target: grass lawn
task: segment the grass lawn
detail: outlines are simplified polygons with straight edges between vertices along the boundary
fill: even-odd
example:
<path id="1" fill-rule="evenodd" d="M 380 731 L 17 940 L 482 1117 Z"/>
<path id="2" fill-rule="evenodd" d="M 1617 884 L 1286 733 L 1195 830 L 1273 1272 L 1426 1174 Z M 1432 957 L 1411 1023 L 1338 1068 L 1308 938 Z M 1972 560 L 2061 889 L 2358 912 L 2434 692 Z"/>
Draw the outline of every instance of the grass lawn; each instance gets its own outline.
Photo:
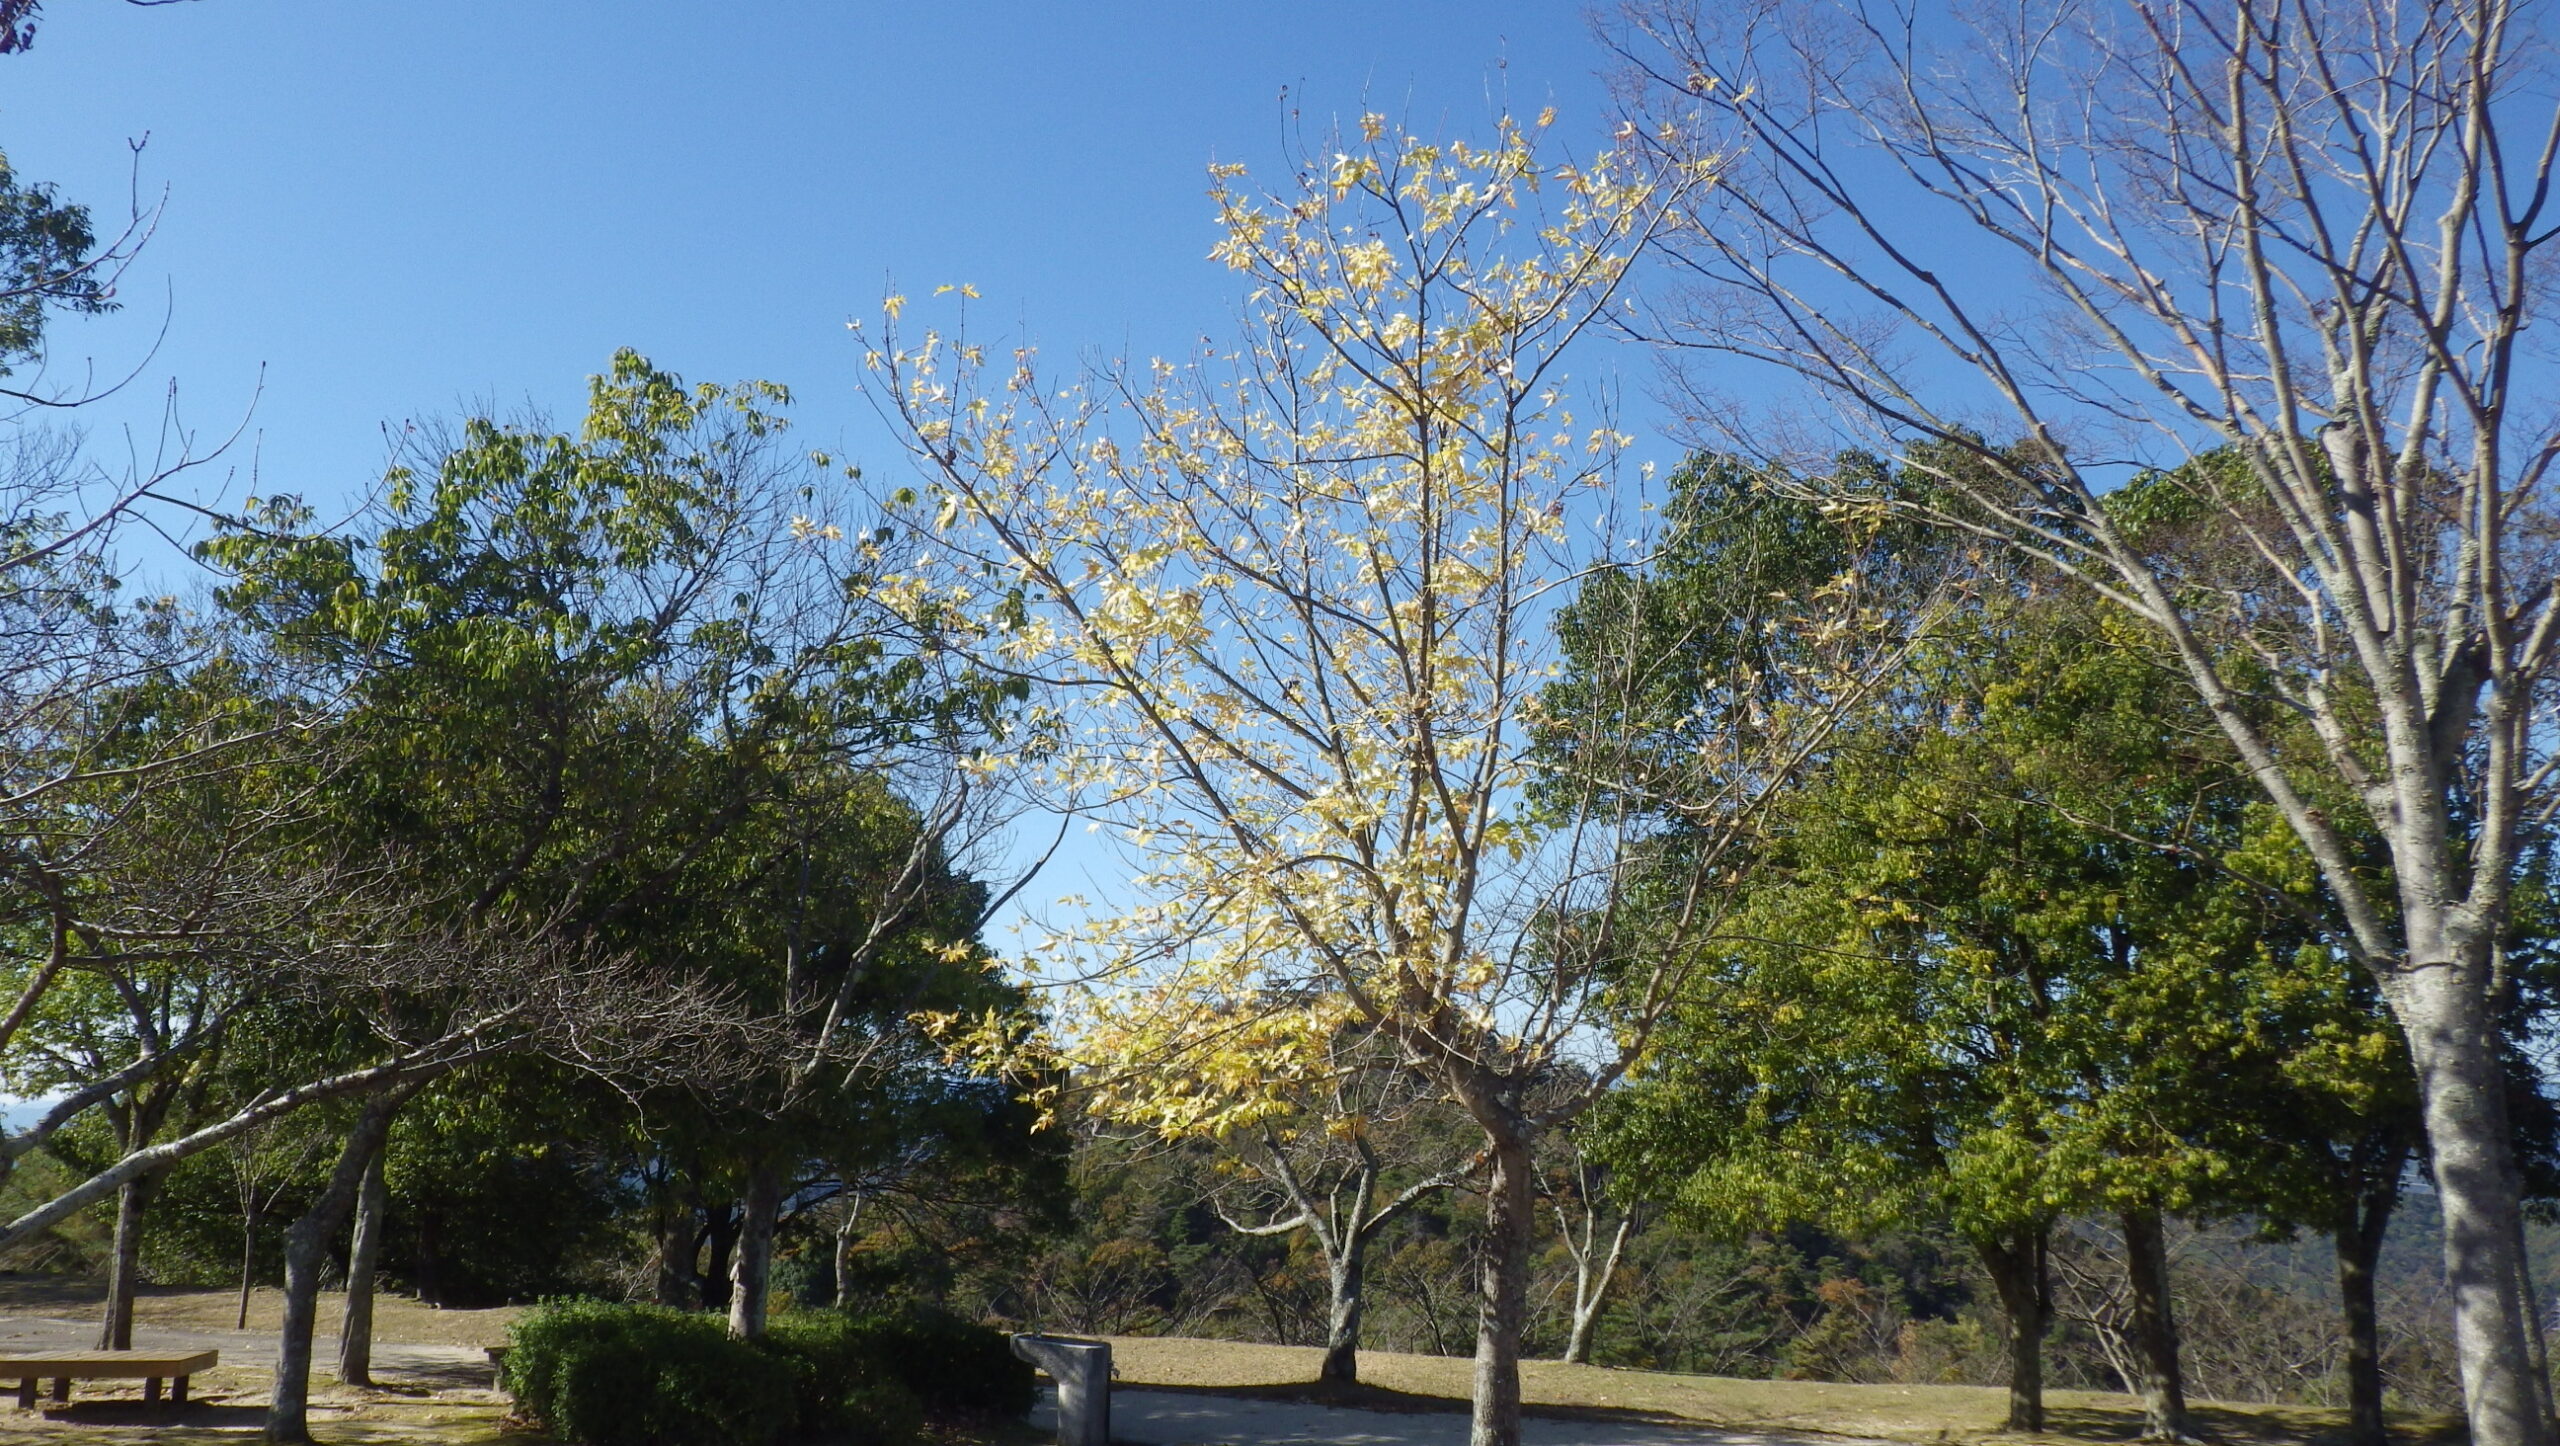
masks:
<path id="1" fill-rule="evenodd" d="M 522 1312 L 520 1306 L 478 1310 L 449 1310 L 423 1305 L 413 1298 L 384 1292 L 376 1297 L 376 1339 L 414 1344 L 483 1347 L 506 1344 L 508 1326 Z M 144 1285 L 136 1295 L 136 1324 L 143 1329 L 230 1330 L 238 1327 L 237 1291 Z M 104 1288 L 101 1281 L 76 1277 L 0 1274 L 0 1314 L 92 1320 L 103 1306 Z M 270 1335 L 281 1328 L 281 1290 L 260 1287 L 252 1292 L 246 1329 Z M 333 1340 L 339 1330 L 344 1294 L 324 1293 L 320 1299 L 316 1336 Z"/>
<path id="2" fill-rule="evenodd" d="M 140 1407 L 140 1382 L 81 1382 L 72 1408 L 39 1414 L 22 1412 L 0 1399 L 0 1446 L 107 1446 L 111 1443 L 225 1443 L 237 1446 L 260 1429 L 273 1373 L 266 1367 L 227 1364 L 193 1378 L 193 1400 L 183 1414 Z M 397 1443 L 444 1446 L 532 1445 L 546 1438 L 506 1428 L 504 1399 L 486 1390 L 433 1390 L 417 1385 L 364 1390 L 339 1386 L 329 1374 L 344 1296 L 323 1294 L 315 1336 L 320 1361 L 312 1382 L 314 1436 L 330 1446 L 393 1446 Z M 517 1309 L 454 1311 L 431 1308 L 406 1297 L 384 1294 L 375 1303 L 379 1341 L 474 1348 L 503 1343 Z M 146 1286 L 136 1300 L 138 1327 L 227 1332 L 237 1328 L 239 1301 L 236 1291 Z M 0 1314 L 82 1320 L 93 1319 L 103 1300 L 103 1283 L 83 1278 L 0 1275 Z M 260 1288 L 251 1297 L 248 1330 L 269 1337 L 280 1328 L 281 1292 Z"/>
<path id="3" fill-rule="evenodd" d="M 1532 1361 L 1523 1365 L 1523 1392 L 1533 1415 L 1616 1416 L 1735 1429 L 1807 1432 L 1933 1443 L 1986 1440 L 2125 1441 L 2139 1436 L 2142 1416 L 2133 1398 L 2111 1393 L 2053 1391 L 2047 1397 L 2048 1431 L 2039 1439 L 2005 1433 L 2006 1392 L 1998 1388 L 1944 1385 L 1864 1385 L 1703 1377 Z M 1312 1384 L 1322 1354 L 1315 1349 L 1190 1339 L 1114 1337 L 1115 1376 L 1120 1385 L 1228 1392 L 1277 1399 L 1320 1400 L 1390 1409 L 1463 1410 L 1472 1385 L 1469 1359 L 1362 1351 L 1362 1386 L 1346 1394 Z M 2200 1403 L 2194 1411 L 2203 1430 L 2219 1442 L 2309 1446 L 2343 1436 L 2344 1412 L 2340 1409 L 2234 1403 Z M 2404 1414 L 2394 1419 L 2395 1439 L 2415 1445 L 2463 1439 L 2457 1418 Z"/>
<path id="4" fill-rule="evenodd" d="M 1533 1361 L 1524 1363 L 1524 1393 L 1533 1415 L 1615 1418 L 1928 1443 L 2128 1442 L 2140 1434 L 2140 1409 L 2125 1395 L 2059 1391 L 2048 1396 L 2049 1431 L 2035 1439 L 2002 1432 L 2006 1393 L 1994 1387 L 1861 1385 L 1700 1377 Z M 1318 1350 L 1198 1339 L 1114 1337 L 1117 1384 L 1402 1410 L 1463 1411 L 1473 1367 L 1467 1359 L 1363 1351 L 1363 1385 L 1344 1392 L 1315 1385 Z M 42 1417 L 0 1404 L 0 1446 L 108 1446 L 112 1443 L 239 1443 L 257 1431 L 270 1378 L 263 1369 L 226 1366 L 196 1378 L 197 1403 L 180 1419 L 139 1409 L 139 1385 L 84 1384 L 75 1407 Z M 314 1431 L 329 1446 L 534 1446 L 545 1438 L 507 1429 L 503 1400 L 487 1390 L 345 1389 L 326 1374 L 342 1298 L 329 1294 L 320 1307 L 321 1368 L 314 1379 Z M 2308 1407 L 2204 1402 L 2196 1410 L 2199 1426 L 2221 1446 L 2320 1446 L 2342 1435 L 2343 1411 Z M 381 1341 L 471 1347 L 502 1344 L 517 1310 L 447 1311 L 386 1294 L 376 1306 Z M 96 1311 L 102 1288 L 92 1280 L 0 1275 L 0 1314 L 84 1319 Z M 145 1327 L 227 1331 L 236 1325 L 237 1296 L 230 1291 L 151 1288 L 137 1301 L 138 1322 Z M 2399 1446 L 2451 1446 L 2463 1438 L 2458 1419 L 2404 1414 L 2393 1422 Z M 927 1446 L 1035 1446 L 1048 1438 L 1019 1426 L 984 1434 L 946 1434 Z M 264 1334 L 278 1329 L 278 1293 L 261 1289 L 251 1299 L 250 1330 Z"/>

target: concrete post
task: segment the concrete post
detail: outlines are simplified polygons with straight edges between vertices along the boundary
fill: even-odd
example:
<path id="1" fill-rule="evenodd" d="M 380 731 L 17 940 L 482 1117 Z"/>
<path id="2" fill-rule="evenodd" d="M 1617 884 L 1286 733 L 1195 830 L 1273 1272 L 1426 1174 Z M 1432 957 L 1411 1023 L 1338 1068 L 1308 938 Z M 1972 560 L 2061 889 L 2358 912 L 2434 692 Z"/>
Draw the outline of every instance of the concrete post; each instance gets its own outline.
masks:
<path id="1" fill-rule="evenodd" d="M 1110 1446 L 1110 1417 L 1111 1347 L 1105 1342 L 1032 1334 L 1014 1334 L 1011 1346 L 1016 1356 L 1039 1367 L 1055 1381 L 1057 1390 L 1057 1437 L 1059 1446 Z"/>

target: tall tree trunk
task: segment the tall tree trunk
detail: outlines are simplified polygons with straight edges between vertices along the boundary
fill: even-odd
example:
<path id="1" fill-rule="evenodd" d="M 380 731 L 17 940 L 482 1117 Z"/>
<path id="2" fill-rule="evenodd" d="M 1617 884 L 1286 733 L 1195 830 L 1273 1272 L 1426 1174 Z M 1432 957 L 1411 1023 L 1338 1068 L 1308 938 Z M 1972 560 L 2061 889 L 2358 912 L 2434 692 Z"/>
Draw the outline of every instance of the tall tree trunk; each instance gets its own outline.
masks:
<path id="1" fill-rule="evenodd" d="M 139 1257 L 145 1213 L 158 1179 L 148 1175 L 126 1182 L 119 1190 L 107 1293 L 97 1346 L 99 1350 L 131 1350 L 135 1291 L 138 1283 Z"/>
<path id="2" fill-rule="evenodd" d="M 840 1309 L 849 1309 L 856 1304 L 853 1293 L 852 1262 L 859 1236 L 859 1225 L 863 1201 L 859 1192 L 848 1193 L 845 1212 L 834 1234 L 832 1263 L 834 1288 L 833 1302 Z"/>
<path id="3" fill-rule="evenodd" d="M 1519 1365 L 1521 1338 L 1527 1312 L 1528 1259 L 1534 1236 L 1534 1202 L 1530 1135 L 1526 1123 L 1513 1120 L 1488 1124 L 1487 1232 L 1480 1276 L 1479 1314 L 1469 1446 L 1519 1446 L 1521 1426 Z"/>
<path id="4" fill-rule="evenodd" d="M 2009 1328 L 2010 1373 L 2007 1430 L 2026 1432 L 2043 1430 L 2043 1378 L 2041 1344 L 2048 1327 L 2049 1297 L 2047 1275 L 2048 1226 L 2019 1227 L 2000 1236 L 1977 1239 L 1974 1244 L 1999 1297 Z"/>
<path id="5" fill-rule="evenodd" d="M 2157 1208 L 2124 1211 L 2121 1216 L 2126 1248 L 2126 1266 L 2132 1304 L 2139 1392 L 2145 1413 L 2145 1439 L 2171 1441 L 2188 1439 L 2189 1433 L 2164 1227 Z"/>
<path id="6" fill-rule="evenodd" d="M 309 1443 L 308 1396 L 320 1280 L 332 1239 L 347 1220 L 372 1157 L 381 1147 L 394 1112 L 410 1091 L 406 1088 L 395 1094 L 378 1095 L 364 1101 L 328 1183 L 318 1199 L 287 1233 L 283 1314 L 275 1381 L 265 1431 L 268 1442 Z"/>
<path id="7" fill-rule="evenodd" d="M 2342 1227 L 2333 1232 L 2347 1345 L 2345 1369 L 2349 1412 L 2348 1446 L 2386 1446 L 2388 1435 L 2384 1411 L 2384 1384 L 2380 1360 L 2376 1271 L 2391 1217 L 2395 1211 L 2408 1152 L 2405 1145 L 2394 1141 L 2380 1151 L 2381 1163 L 2365 1172 L 2362 1186 L 2349 1197 Z"/>
<path id="8" fill-rule="evenodd" d="M 2553 1438 L 2544 1389 L 2534 1368 L 2540 1326 L 2526 1306 L 2521 1207 L 2505 1109 L 2495 1026 L 2479 981 L 2486 975 L 2478 960 L 2459 959 L 2444 935 L 2438 910 L 2406 910 L 2411 960 L 2421 965 L 2385 982 L 2408 1044 L 2416 1075 L 2442 1214 L 2446 1280 L 2454 1305 L 2456 1355 L 2471 1432 L 2476 1446 L 2549 1446 Z"/>
<path id="9" fill-rule="evenodd" d="M 737 1209 L 733 1202 L 724 1202 L 716 1205 L 705 1205 L 700 1237 L 708 1245 L 708 1259 L 699 1278 L 701 1290 L 700 1308 L 726 1312 L 733 1296 L 731 1280 L 733 1248 L 738 1236 Z"/>
<path id="10" fill-rule="evenodd" d="M 418 1207 L 418 1242 L 415 1287 L 418 1297 L 423 1303 L 440 1308 L 443 1304 L 440 1262 L 440 1220 L 433 1206 L 428 1204 Z"/>
<path id="11" fill-rule="evenodd" d="M 2387 1435 L 2383 1412 L 2384 1385 L 2381 1371 L 2374 1271 L 2379 1249 L 2369 1249 L 2356 1230 L 2338 1230 L 2334 1236 L 2346 1337 L 2346 1368 L 2350 1446 L 2385 1446 Z"/>
<path id="12" fill-rule="evenodd" d="M 756 1339 L 766 1331 L 772 1249 L 780 1202 L 779 1167 L 762 1161 L 750 1170 L 742 1202 L 732 1272 L 728 1319 L 730 1334 L 741 1339 Z"/>
<path id="13" fill-rule="evenodd" d="M 1632 1215 L 1620 1220 L 1606 1256 L 1594 1266 L 1586 1238 L 1584 1251 L 1576 1258 L 1575 1299 L 1570 1336 L 1562 1358 L 1567 1363 L 1589 1364 L 1597 1320 L 1634 1224 Z"/>
<path id="14" fill-rule="evenodd" d="M 1327 1265 L 1330 1303 L 1325 1351 L 1319 1371 L 1319 1381 L 1348 1385 L 1358 1381 L 1357 1353 L 1362 1330 L 1365 1301 L 1365 1255 L 1370 1236 L 1366 1222 L 1355 1218 L 1345 1223 Z"/>
<path id="15" fill-rule="evenodd" d="M 655 1295 L 657 1305 L 686 1310 L 699 1308 L 703 1300 L 701 1280 L 697 1272 L 699 1237 L 691 1209 L 671 1206 L 666 1207 L 659 1224 Z"/>
<path id="16" fill-rule="evenodd" d="M 349 1261 L 339 1355 L 339 1379 L 347 1385 L 371 1386 L 370 1365 L 376 1282 L 376 1269 L 387 1213 L 386 1148 L 376 1150 L 365 1172 L 358 1194 Z"/>

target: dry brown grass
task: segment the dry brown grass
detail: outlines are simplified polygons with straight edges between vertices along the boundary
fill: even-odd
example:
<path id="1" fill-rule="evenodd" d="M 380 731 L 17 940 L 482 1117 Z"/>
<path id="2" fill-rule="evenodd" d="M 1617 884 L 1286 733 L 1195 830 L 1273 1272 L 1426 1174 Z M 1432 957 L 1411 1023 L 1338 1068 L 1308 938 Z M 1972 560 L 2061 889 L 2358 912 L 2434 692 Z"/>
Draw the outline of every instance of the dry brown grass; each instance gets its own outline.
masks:
<path id="1" fill-rule="evenodd" d="M 1919 1442 L 2028 1441 L 2003 1430 L 2007 1398 L 2000 1388 L 1942 1385 L 1871 1385 L 1717 1378 L 1532 1361 L 1523 1365 L 1523 1395 L 1534 1413 L 1580 1416 L 1601 1415 L 1749 1430 L 1801 1432 Z M 1113 1337 L 1115 1376 L 1121 1385 L 1209 1391 L 1396 1409 L 1460 1409 L 1471 1391 L 1471 1360 L 1371 1351 L 1361 1352 L 1362 1389 L 1346 1393 L 1315 1387 L 1320 1350 L 1195 1339 Z M 2343 1437 L 2343 1410 L 2243 1403 L 2203 1403 L 2196 1410 L 2200 1425 L 2217 1441 L 2312 1446 Z M 2048 1395 L 2048 1441 L 2130 1440 L 2141 1434 L 2141 1412 L 2130 1396 L 2059 1390 Z M 2397 1439 L 2414 1443 L 2459 1441 L 2458 1420 L 2408 1414 L 2395 1420 Z"/>
<path id="2" fill-rule="evenodd" d="M 411 1298 L 383 1292 L 376 1299 L 376 1338 L 386 1342 L 478 1348 L 505 1344 L 509 1326 L 520 1312 L 518 1306 L 479 1310 L 446 1310 L 425 1305 Z M 145 1286 L 136 1297 L 137 1326 L 192 1330 L 231 1330 L 238 1326 L 238 1297 L 235 1291 Z M 104 1301 L 103 1282 L 79 1277 L 0 1275 L 0 1314 L 84 1318 L 95 1315 Z M 281 1292 L 270 1287 L 253 1290 L 246 1329 L 270 1334 L 281 1328 Z M 322 1295 L 316 1332 L 325 1339 L 338 1331 L 345 1298 L 340 1294 Z"/>

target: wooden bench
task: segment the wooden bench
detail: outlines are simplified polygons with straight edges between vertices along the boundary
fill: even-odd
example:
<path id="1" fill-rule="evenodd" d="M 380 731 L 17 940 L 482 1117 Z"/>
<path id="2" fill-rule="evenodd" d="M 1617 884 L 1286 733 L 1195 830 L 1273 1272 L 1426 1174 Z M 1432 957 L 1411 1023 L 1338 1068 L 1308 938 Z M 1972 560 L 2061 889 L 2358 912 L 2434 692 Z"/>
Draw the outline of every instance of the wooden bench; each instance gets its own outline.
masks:
<path id="1" fill-rule="evenodd" d="M 36 1408 L 38 1380 L 49 1378 L 53 1381 L 52 1398 L 57 1403 L 69 1402 L 73 1379 L 143 1379 L 145 1405 L 158 1404 L 163 1379 L 171 1381 L 170 1405 L 182 1405 L 187 1401 L 190 1375 L 213 1367 L 219 1358 L 216 1350 L 173 1354 L 131 1351 L 42 1351 L 0 1355 L 0 1380 L 17 1379 L 17 1405 L 22 1409 Z"/>

